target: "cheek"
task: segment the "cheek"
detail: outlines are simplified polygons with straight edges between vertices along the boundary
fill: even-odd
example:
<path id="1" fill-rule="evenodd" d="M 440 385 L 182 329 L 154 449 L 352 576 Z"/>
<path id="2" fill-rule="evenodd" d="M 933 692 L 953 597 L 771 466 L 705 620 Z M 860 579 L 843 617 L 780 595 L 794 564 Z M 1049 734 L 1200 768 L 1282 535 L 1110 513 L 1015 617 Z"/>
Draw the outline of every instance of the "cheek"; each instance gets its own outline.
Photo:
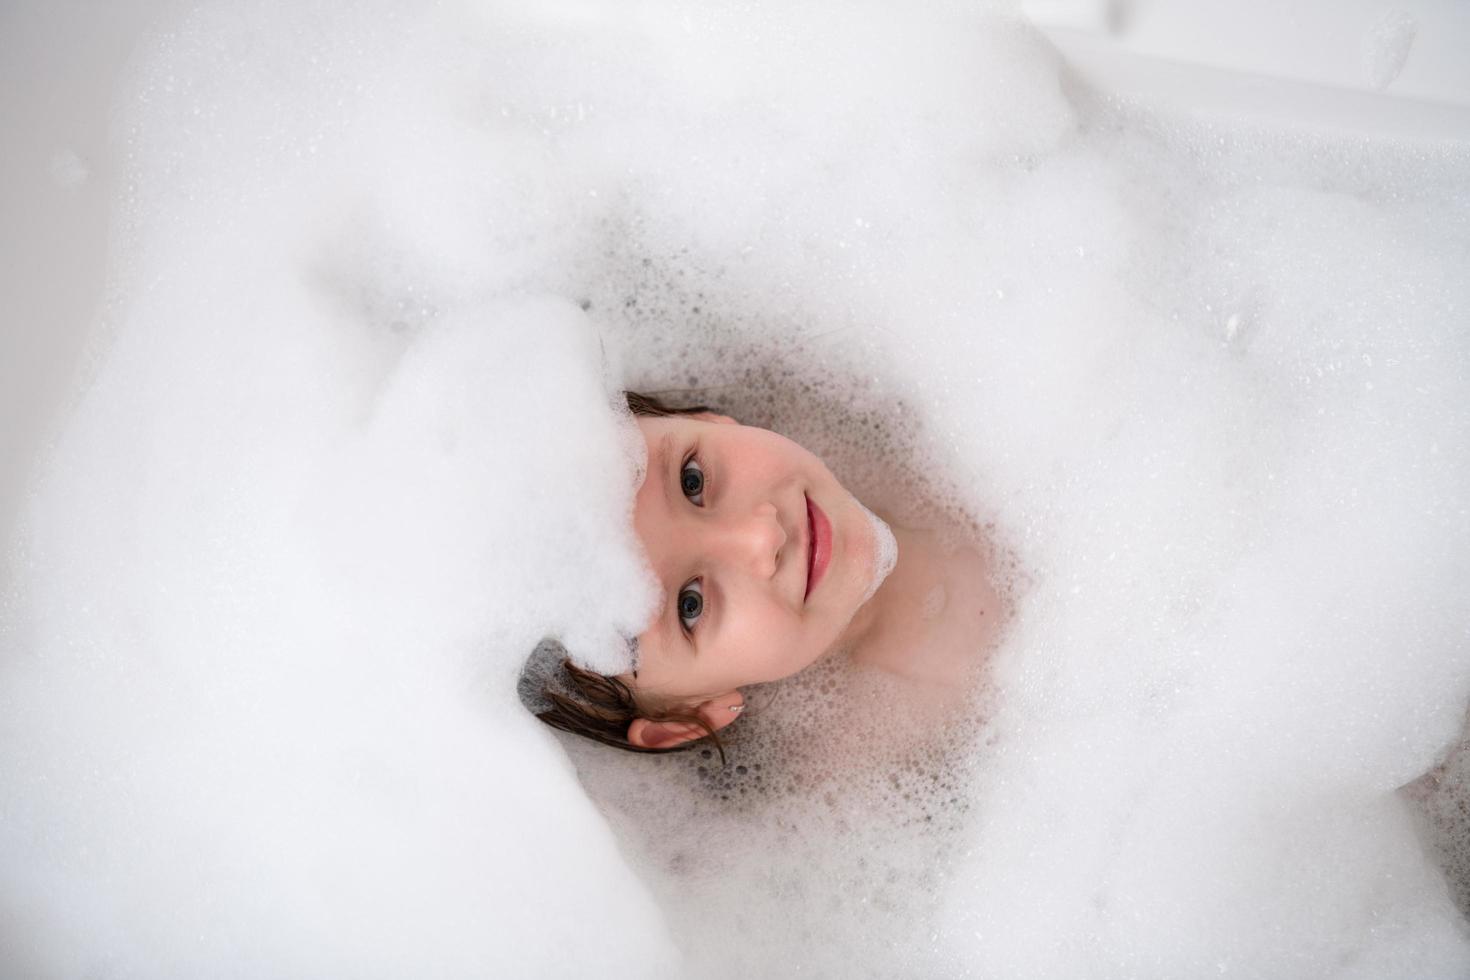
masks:
<path id="1" fill-rule="evenodd" d="M 797 619 L 783 612 L 769 617 L 756 633 L 756 642 L 752 650 L 752 660 L 759 665 L 760 671 L 772 681 L 787 677 L 803 669 L 821 656 L 826 651 L 821 637 L 816 636 Z"/>
<path id="2" fill-rule="evenodd" d="M 794 471 L 802 468 L 802 457 L 806 454 L 799 446 L 774 433 L 759 429 L 749 429 L 747 438 L 734 447 L 733 458 L 746 475 L 768 482 L 785 478 Z"/>

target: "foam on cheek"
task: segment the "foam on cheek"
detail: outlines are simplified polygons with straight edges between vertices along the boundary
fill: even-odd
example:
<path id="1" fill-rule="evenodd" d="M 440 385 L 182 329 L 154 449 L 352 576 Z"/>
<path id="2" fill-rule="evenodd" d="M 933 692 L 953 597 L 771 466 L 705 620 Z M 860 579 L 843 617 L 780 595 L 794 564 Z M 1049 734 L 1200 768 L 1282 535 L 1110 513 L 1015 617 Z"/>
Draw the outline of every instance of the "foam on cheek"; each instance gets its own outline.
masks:
<path id="1" fill-rule="evenodd" d="M 890 526 L 864 505 L 863 510 L 871 527 L 874 543 L 873 572 L 871 581 L 862 599 L 862 603 L 866 603 L 876 592 L 896 566 L 898 558 L 898 545 Z"/>

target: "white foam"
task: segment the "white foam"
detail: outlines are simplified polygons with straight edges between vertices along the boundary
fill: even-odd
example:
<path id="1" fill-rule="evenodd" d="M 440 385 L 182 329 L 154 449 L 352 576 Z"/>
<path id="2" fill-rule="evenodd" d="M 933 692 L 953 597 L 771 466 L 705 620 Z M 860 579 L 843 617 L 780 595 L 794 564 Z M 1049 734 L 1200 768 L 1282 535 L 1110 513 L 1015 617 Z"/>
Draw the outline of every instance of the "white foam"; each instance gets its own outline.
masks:
<path id="1" fill-rule="evenodd" d="M 873 596 L 896 566 L 898 558 L 898 548 L 897 541 L 889 525 L 867 508 L 863 507 L 864 512 L 869 520 L 874 541 L 873 573 L 871 581 L 861 602 L 866 603 Z"/>
<path id="2" fill-rule="evenodd" d="M 1465 709 L 1470 467 L 1468 160 L 1463 148 L 1332 141 L 1139 114 L 1077 89 L 1045 42 L 1006 9 L 956 4 L 444 4 L 422 9 L 318 1 L 251 7 L 204 3 L 140 55 L 115 123 L 127 165 L 102 347 L 22 517 L 0 663 L 0 917 L 9 972 L 70 975 L 773 975 L 1463 975 L 1470 960 L 1462 921 L 1394 788 L 1433 765 Z M 586 662 L 617 670 L 655 594 L 627 521 L 642 450 L 608 399 L 620 384 L 669 391 L 781 430 L 823 456 L 857 497 L 901 523 L 968 525 L 996 541 L 1014 615 L 971 717 L 933 717 L 887 680 L 830 660 L 787 685 L 757 691 L 729 736 L 731 758 L 641 758 L 560 741 L 524 713 L 513 690 L 525 654 L 550 633 Z"/>

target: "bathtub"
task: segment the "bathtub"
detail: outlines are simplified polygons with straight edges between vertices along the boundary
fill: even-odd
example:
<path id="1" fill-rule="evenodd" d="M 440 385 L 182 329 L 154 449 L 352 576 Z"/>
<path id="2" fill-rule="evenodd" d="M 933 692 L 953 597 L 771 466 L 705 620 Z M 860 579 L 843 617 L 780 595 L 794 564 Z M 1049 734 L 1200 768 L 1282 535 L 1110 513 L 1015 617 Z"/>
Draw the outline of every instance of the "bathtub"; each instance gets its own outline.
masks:
<path id="1" fill-rule="evenodd" d="M 1470 33 L 1470 10 L 1450 0 L 1412 3 L 1351 2 L 1333 3 L 1311 0 L 1287 5 L 1259 2 L 1078 2 L 1033 0 L 1021 6 L 1048 35 L 1083 80 L 1104 92 L 1188 112 L 1354 134 L 1430 140 L 1470 140 L 1470 69 L 1462 55 Z"/>
<path id="2" fill-rule="evenodd" d="M 0 293 L 12 301 L 0 336 L 0 539 L 9 544 L 36 460 L 58 441 L 70 454 L 38 509 L 41 541 L 60 542 L 50 554 L 6 555 L 0 599 L 39 562 L 54 560 L 53 581 L 20 629 L 0 622 L 0 638 L 22 636 L 38 645 L 61 636 L 49 655 L 62 666 L 54 676 L 42 666 L 24 676 L 27 687 L 0 685 L 0 705 L 24 710 L 26 723 L 87 765 L 58 767 L 56 773 L 36 764 L 30 742 L 0 742 L 0 761 L 25 772 L 37 794 L 56 793 L 54 811 L 38 804 L 32 826 L 0 822 L 0 930 L 35 939 L 35 964 L 68 976 L 140 968 L 179 976 L 205 974 L 228 958 L 234 969 L 255 976 L 288 973 L 582 973 L 594 966 L 613 975 L 690 974 L 682 953 L 711 960 L 711 975 L 738 975 L 741 958 L 763 953 L 724 924 L 781 919 L 789 909 L 807 912 L 800 875 L 783 878 L 757 860 L 721 869 L 731 880 L 774 890 L 787 904 L 760 912 L 726 900 L 718 873 L 692 883 L 671 875 L 703 872 L 697 854 L 684 846 L 653 855 L 635 871 L 626 839 L 618 839 L 589 798 L 600 784 L 610 797 L 627 790 L 627 773 L 643 766 L 647 780 L 657 778 L 649 760 L 611 763 L 550 735 L 522 715 L 507 715 L 515 664 L 483 666 L 465 651 L 480 652 L 491 630 L 465 610 L 480 610 L 479 551 L 461 543 L 487 498 L 513 508 L 517 492 L 531 492 L 474 460 L 495 458 L 500 446 L 483 431 L 506 412 L 470 367 L 501 365 L 498 381 L 517 392 L 519 407 L 544 400 L 559 381 L 537 360 L 564 353 L 569 363 L 595 365 L 577 307 L 624 327 L 636 319 L 631 309 L 650 297 L 655 328 L 711 316 L 703 295 L 684 296 L 658 279 L 686 252 L 639 255 L 635 248 L 575 286 L 589 294 L 557 293 L 561 301 L 540 306 L 501 308 L 495 289 L 467 290 L 456 321 L 428 348 L 398 362 L 412 337 L 441 312 L 434 299 L 453 294 L 457 275 L 471 280 L 486 265 L 476 237 L 488 220 L 456 239 L 453 220 L 464 197 L 502 223 L 549 201 L 566 204 L 565 213 L 590 216 L 611 253 L 645 230 L 602 215 L 604 188 L 592 176 L 573 198 L 538 197 L 540 168 L 506 195 L 515 198 L 504 212 L 473 196 L 483 182 L 473 154 L 484 153 L 501 163 L 502 146 L 479 131 L 416 129 L 417 81 L 429 72 L 406 72 L 399 109 L 388 130 L 413 133 L 404 167 L 386 177 L 368 167 L 344 166 L 340 170 L 351 181 L 363 180 L 365 207 L 358 198 L 319 215 L 320 225 L 292 240 L 302 258 L 261 257 L 253 290 L 229 278 L 228 262 L 191 267 L 176 307 L 134 284 L 133 305 L 156 301 L 131 333 L 121 374 L 109 375 L 92 345 L 131 313 L 111 304 L 107 286 L 133 256 L 108 250 L 115 232 L 113 208 L 124 196 L 126 135 L 113 130 L 110 99 L 138 84 L 135 45 L 179 23 L 188 7 L 184 2 L 104 4 L 81 1 L 10 3 L 0 16 L 0 64 L 11 81 L 0 93 L 11 151 L 0 162 L 5 215 L 16 216 L 0 229 Z M 1412 149 L 1470 144 L 1470 70 L 1461 54 L 1470 46 L 1470 8 L 1450 0 L 1398 4 L 1304 0 L 1289 7 L 1268 3 L 1028 0 L 1020 5 L 1046 36 L 1038 45 L 1028 29 L 1009 34 L 995 46 L 1011 77 L 1052 86 L 1042 107 L 1049 114 L 1032 140 L 1031 118 L 1012 131 L 960 143 L 954 158 L 933 171 L 925 154 L 896 153 L 894 167 L 938 177 L 931 186 L 949 189 L 946 180 L 986 180 L 973 172 L 990 168 L 994 180 L 969 189 L 993 193 L 990 213 L 964 216 L 982 230 L 987 220 L 1014 231 L 999 242 L 956 234 L 957 248 L 904 224 L 901 205 L 873 215 L 838 194 L 828 212 L 805 216 L 818 223 L 785 237 L 747 233 L 762 230 L 759 200 L 709 237 L 692 236 L 694 254 L 705 248 L 714 258 L 684 272 L 726 291 L 713 302 L 738 313 L 755 329 L 782 326 L 785 309 L 740 306 L 746 257 L 784 248 L 801 274 L 791 279 L 826 284 L 817 305 L 804 307 L 801 290 L 777 297 L 798 310 L 794 346 L 820 365 L 842 359 L 847 337 L 859 337 L 882 360 L 905 362 L 911 359 L 929 372 L 920 382 L 955 365 L 954 385 L 914 383 L 906 390 L 910 405 L 933 393 L 932 413 L 969 405 L 958 393 L 984 378 L 987 409 L 963 432 L 928 430 L 936 444 L 971 439 L 972 462 L 993 451 L 1010 469 L 995 479 L 993 500 L 1005 501 L 1015 534 L 1040 553 L 1050 546 L 1061 559 L 1040 576 L 1037 604 L 1050 606 L 1034 618 L 1058 630 L 1036 640 L 1040 654 L 1076 651 L 1096 636 L 1124 635 L 1130 623 L 1147 639 L 1150 604 L 1133 598 L 1123 584 L 1128 575 L 1161 615 L 1177 615 L 1183 660 L 1164 664 L 1127 693 L 1144 705 L 1138 717 L 1110 730 L 1148 729 L 1170 707 L 1188 709 L 1194 689 L 1219 690 L 1213 705 L 1280 701 L 1274 718 L 1292 718 L 1314 678 L 1306 670 L 1273 674 L 1270 655 L 1295 638 L 1310 646 L 1320 636 L 1350 641 L 1370 627 L 1324 614 L 1319 622 L 1293 620 L 1282 595 L 1317 582 L 1309 566 L 1296 564 L 1315 547 L 1343 547 L 1329 523 L 1318 537 L 1293 538 L 1296 525 L 1310 524 L 1318 502 L 1342 507 L 1347 521 L 1360 498 L 1381 509 L 1399 505 L 1380 497 L 1382 469 L 1341 469 L 1358 463 L 1365 445 L 1346 425 L 1317 427 L 1312 398 L 1329 389 L 1327 407 L 1390 428 L 1401 417 L 1370 402 L 1384 393 L 1429 418 L 1433 383 L 1455 392 L 1452 363 L 1436 364 L 1410 343 L 1373 347 L 1382 312 L 1370 283 L 1356 292 L 1358 318 L 1343 354 L 1330 333 L 1265 332 L 1260 354 L 1253 322 L 1273 312 L 1264 297 L 1274 286 L 1288 318 L 1305 308 L 1308 327 L 1320 325 L 1310 295 L 1299 307 L 1297 296 L 1251 264 L 1242 240 L 1231 239 L 1234 219 L 1251 229 L 1263 207 L 1248 187 L 1207 244 L 1223 244 L 1221 255 L 1246 268 L 1242 283 L 1226 282 L 1217 307 L 1154 308 L 1140 297 L 1171 280 L 1166 273 L 1130 294 L 1117 285 L 1134 268 L 1108 248 L 1148 222 L 1133 223 L 1114 191 L 1126 182 L 1071 156 L 1029 185 L 1032 163 L 1076 139 L 1076 114 L 1058 94 L 1052 47 L 1065 64 L 1062 90 L 1126 110 L 1135 105 L 1184 121 L 1192 134 L 1228 124 L 1232 131 L 1322 130 L 1342 137 L 1334 146 L 1389 137 Z M 1177 812 L 1237 835 L 1246 847 L 1268 837 L 1242 832 L 1302 777 L 1354 779 L 1354 759 L 1351 751 L 1333 752 L 1330 724 L 1306 735 L 1322 739 L 1300 750 L 1310 764 L 1261 779 L 1230 750 L 1238 742 L 1226 737 L 1203 746 L 1236 770 L 1240 792 L 1226 801 L 1193 797 L 1196 774 L 1166 746 L 1117 766 L 1143 788 L 1135 795 L 1163 801 L 1159 810 L 1139 816 L 1108 794 L 1113 770 L 1077 763 L 1077 747 L 1103 752 L 1127 739 L 1092 742 L 1087 728 L 1068 729 L 1063 722 L 1025 749 L 1006 757 L 1007 742 L 987 761 L 1014 767 L 997 791 L 1007 801 L 1024 797 L 1049 770 L 1018 770 L 1028 758 L 1073 765 L 1078 784 L 1094 785 L 1113 813 L 1068 794 L 1050 811 L 1039 796 L 1032 827 L 1073 821 L 1072 851 L 1009 826 L 1000 834 L 1003 846 L 954 852 L 937 878 L 924 872 L 896 892 L 887 889 L 879 861 L 877 885 L 830 889 L 823 896 L 840 910 L 823 916 L 824 906 L 811 904 L 818 923 L 905 912 L 906 898 L 921 897 L 944 906 L 934 933 L 904 937 L 913 949 L 932 953 L 942 926 L 958 974 L 973 943 L 1012 947 L 998 955 L 1003 976 L 1027 972 L 1076 975 L 1057 968 L 1070 942 L 1102 941 L 1084 929 L 1057 936 L 1058 914 L 1109 921 L 1123 933 L 1110 949 L 1119 975 L 1146 975 L 1166 961 L 1148 957 L 1172 939 L 1166 903 L 1171 895 L 1195 896 L 1197 875 L 1224 882 L 1235 872 L 1233 854 L 1217 849 L 1204 869 L 1188 865 L 1189 842 L 1170 835 L 1169 818 Z M 1441 962 L 1460 962 L 1463 926 L 1436 887 L 1438 871 L 1423 864 L 1391 789 L 1421 773 L 1426 745 L 1441 746 L 1450 706 L 1410 733 L 1417 741 L 1413 765 L 1381 761 L 1372 793 L 1353 782 L 1352 806 L 1312 814 L 1313 822 L 1282 819 L 1293 848 L 1282 847 L 1281 861 L 1294 860 L 1304 850 L 1321 859 L 1310 866 L 1323 890 L 1369 896 L 1392 914 L 1417 901 L 1424 931 L 1395 947 L 1388 934 L 1380 961 L 1357 962 L 1364 977 L 1384 964 L 1412 971 L 1415 937 L 1432 932 Z M 507 129 L 486 132 L 547 147 L 574 135 L 585 117 L 596 119 L 580 97 L 538 105 L 536 92 L 507 98 L 503 107 L 471 84 L 480 77 L 467 68 L 467 92 L 442 114 L 457 124 L 469 115 Z M 872 269 L 902 269 L 934 278 L 899 288 L 896 312 L 882 307 L 892 297 L 875 287 L 861 315 L 891 315 L 899 324 L 943 322 L 957 307 L 970 319 L 958 324 L 953 352 L 929 336 L 907 338 L 890 323 L 862 334 L 845 302 Z M 1420 431 L 1388 438 L 1382 465 L 1422 477 L 1411 502 L 1454 489 L 1459 448 Z M 1395 541 L 1336 552 L 1335 575 L 1312 599 L 1334 611 L 1332 588 L 1359 600 L 1379 583 L 1351 576 L 1381 559 L 1415 572 L 1420 555 L 1394 551 Z M 1313 900 L 1284 903 L 1297 919 L 1287 927 L 1261 920 L 1254 935 L 1280 939 L 1278 966 L 1309 946 L 1329 911 L 1348 922 L 1356 910 L 1319 909 Z M 550 404 L 508 471 L 518 474 L 544 462 L 537 450 L 577 424 L 575 408 Z M 1158 354 L 1159 375 L 1122 392 L 1139 411 L 1106 419 L 1110 378 L 1142 362 L 1117 355 L 1141 350 Z M 1245 602 L 1255 614 L 1222 624 L 1244 630 L 1227 653 L 1246 651 L 1242 674 L 1218 668 L 1221 649 L 1208 648 L 1217 610 Z M 1459 526 L 1442 510 L 1410 527 L 1403 550 L 1416 548 L 1440 562 L 1437 571 L 1459 559 L 1434 550 Z M 336 364 L 330 345 L 364 324 L 378 332 L 364 341 L 354 333 L 350 374 L 331 398 L 313 400 L 313 383 Z M 1186 856 L 1171 866 L 1106 877 L 1125 843 L 1149 855 L 1154 835 Z M 1336 856 L 1387 827 L 1395 832 L 1383 855 L 1369 854 L 1363 860 L 1383 860 L 1358 880 L 1338 870 Z M 225 142 L 256 125 L 275 138 L 271 119 L 252 114 L 254 90 L 230 78 L 215 93 L 235 98 L 240 127 L 220 127 Z M 521 318 L 548 331 L 514 330 L 513 357 L 473 334 L 479 317 Z M 709 200 L 748 202 L 739 167 L 727 184 L 693 190 L 666 210 L 686 215 Z M 1349 194 L 1303 194 L 1311 216 L 1356 231 Z M 1213 548 L 1166 583 L 1147 575 L 1153 558 L 1193 546 Z M 1095 499 L 1144 502 L 1138 510 L 1163 515 L 1161 524 L 1130 529 L 1126 506 L 1089 522 L 1088 505 Z M 567 3 L 557 27 L 573 37 L 594 37 L 599 5 Z M 760 837 L 748 834 L 739 811 L 705 807 L 706 797 L 689 797 L 701 814 L 737 842 Z M 740 75 L 738 58 L 710 63 L 707 96 L 738 112 L 743 107 L 718 81 Z M 1372 724 L 1389 727 L 1376 711 L 1360 711 L 1364 726 L 1345 730 L 1359 754 L 1389 742 Z M 829 146 L 828 174 L 837 184 L 851 155 L 843 138 L 867 147 L 869 134 L 860 124 Z M 999 358 L 965 345 L 967 324 L 1001 324 Z M 397 37 L 367 34 L 368 45 L 335 53 L 347 62 L 398 53 Z M 1353 671 L 1324 671 L 1351 707 L 1376 694 L 1365 680 L 1361 689 Z M 1206 500 L 1200 534 L 1180 511 L 1199 483 L 1225 488 Z M 1070 439 L 1091 435 L 1129 461 L 1122 470 L 1108 468 L 1090 448 L 1074 451 Z M 536 553 L 541 543 L 509 519 L 493 529 L 512 542 L 509 553 Z M 1284 510 L 1300 519 L 1287 522 L 1261 551 L 1235 550 Z M 1211 960 L 1185 956 L 1174 963 L 1228 972 L 1235 952 L 1229 935 Z M 612 565 L 598 580 L 580 584 L 581 594 L 599 595 L 639 571 Z M 222 203 L 242 225 L 257 215 L 230 195 L 232 181 L 212 171 Z M 936 899 L 963 881 L 1007 881 L 1012 890 Z M 754 274 L 756 284 L 778 293 L 791 287 L 780 260 Z M 772 169 L 772 184 L 790 179 L 785 206 L 798 212 L 805 199 L 799 174 Z M 669 180 L 653 165 L 636 185 L 666 206 Z M 1395 633 L 1363 642 L 1358 661 L 1381 667 L 1372 654 L 1381 648 L 1399 654 Z M 236 26 L 226 18 L 255 7 L 215 4 L 228 13 L 202 33 L 229 41 Z M 1015 689 L 1023 692 L 1045 691 L 1065 670 L 1040 668 Z M 28 866 L 21 843 L 62 853 L 54 869 Z M 261 405 L 239 376 L 280 385 L 278 404 Z M 759 780 L 754 770 L 719 775 L 723 792 L 736 795 Z M 1098 411 L 1078 411 L 1068 400 L 1086 382 L 1101 394 Z M 1412 357 L 1428 376 L 1421 390 L 1390 372 Z M 492 608 L 522 629 L 513 588 L 491 597 L 503 604 Z M 207 75 L 214 64 L 207 46 L 174 53 Z M 1079 719 L 1111 708 L 1108 697 L 1076 695 Z M 393 140 L 353 144 L 362 159 L 391 157 Z M 436 148 L 461 153 L 462 172 L 436 170 Z M 127 738 L 86 726 L 113 721 L 147 748 L 138 759 Z M 535 238 L 511 239 L 498 258 L 535 254 Z M 97 813 L 113 821 L 99 837 L 119 847 L 87 848 Z M 1392 706 L 1401 712 L 1413 693 L 1392 686 L 1393 670 L 1383 668 Z M 255 784 L 277 790 L 276 806 L 252 811 Z M 433 671 L 401 650 L 450 652 Z M 680 948 L 703 930 L 734 947 Z M 1406 281 L 1417 274 L 1412 255 L 1391 255 L 1392 267 Z M 1147 782 L 1150 767 L 1174 764 L 1177 778 L 1162 785 Z M 63 704 L 79 734 L 52 726 L 51 706 Z M 1457 615 L 1456 591 L 1440 585 L 1438 613 Z M 153 232 L 159 253 L 187 268 L 194 254 L 171 254 L 165 236 Z M 228 684 L 218 685 L 195 653 L 212 652 Z M 567 469 L 533 486 L 562 488 L 575 483 L 576 470 Z M 854 855 L 823 850 L 839 881 Z M 331 102 L 315 87 L 300 88 L 301 96 L 321 99 L 321 118 L 333 122 Z M 304 343 L 290 331 L 292 316 L 322 333 Z M 1195 922 L 1203 931 L 1235 905 L 1206 909 Z M 1249 483 L 1238 524 L 1234 499 L 1219 496 L 1237 491 L 1242 472 Z M 1426 653 L 1424 678 L 1447 677 L 1453 672 Z M 1292 497 L 1279 487 L 1273 463 L 1298 478 Z M 213 425 L 233 434 L 242 451 L 215 446 Z M 186 368 L 149 375 L 152 364 L 171 354 Z M 463 398 L 458 416 L 433 399 L 442 390 Z M 197 278 L 240 302 L 211 308 L 207 288 Z M 160 723 L 178 705 L 197 730 Z M 1450 290 L 1439 267 L 1430 268 L 1430 296 Z M 963 286 L 950 303 L 935 303 L 933 286 Z M 288 167 L 300 159 L 283 149 L 290 140 L 265 142 Z M 1069 199 L 1085 209 L 1077 220 L 1048 206 Z M 878 930 L 860 938 L 881 954 L 904 946 L 888 947 Z M 901 102 L 881 109 L 888 123 L 909 121 Z M 710 906 L 681 902 L 698 887 L 715 894 Z M 261 6 L 292 25 L 298 5 Z M 702 382 L 722 391 L 719 371 L 730 365 L 708 365 Z M 227 243 L 205 257 L 251 260 Z M 877 18 L 868 42 L 905 21 Z M 194 472 L 195 460 L 171 447 L 192 445 L 209 464 Z M 81 383 L 101 376 L 111 387 L 78 395 Z M 194 408 L 215 408 L 212 391 L 237 400 L 223 405 L 216 417 Z M 561 915 L 596 941 L 571 941 Z M 524 57 L 535 66 L 559 54 L 553 46 Z M 171 78 L 155 80 L 150 92 L 165 104 Z M 450 31 L 442 49 L 449 60 L 464 53 Z M 154 191 L 174 192 L 155 159 Z M 1069 636 L 1068 610 L 1092 609 Z M 1186 459 L 1176 476 L 1153 482 L 1161 468 Z M 1294 239 L 1281 246 L 1289 258 L 1311 252 Z M 1170 313 L 1187 328 L 1129 334 L 1169 323 Z M 994 476 L 983 462 L 967 474 L 976 483 Z M 1328 452 L 1336 439 L 1350 449 L 1345 464 Z M 1329 940 L 1308 951 L 1336 963 Z M 125 655 L 109 658 L 107 642 L 120 635 Z M 260 71 L 261 87 L 278 84 L 283 72 Z M 945 265 L 956 254 L 979 258 L 971 267 Z M 931 774 L 913 766 L 907 778 L 929 786 Z M 1239 824 L 1220 817 L 1223 805 L 1238 805 Z M 891 192 L 883 173 L 866 174 L 869 184 Z M 928 839 L 919 830 L 903 839 L 921 851 Z M 904 400 L 876 388 L 879 408 Z M 748 171 L 766 174 L 767 160 L 741 161 Z M 93 568 L 93 540 L 111 561 Z M 941 206 L 930 216 L 934 228 L 953 215 Z M 1123 600 L 1109 605 L 1094 596 L 1117 589 Z M 305 192 L 290 201 L 304 211 L 316 202 Z M 960 113 L 974 108 L 941 98 L 940 107 Z M 203 893 L 235 917 L 212 915 Z M 461 5 L 473 14 L 515 5 Z M 678 65 L 679 40 L 660 37 Z M 227 319 L 247 308 L 258 319 L 233 323 Z M 1053 292 L 1085 299 L 1051 306 Z M 717 26 L 738 36 L 739 15 Z M 161 382 L 130 386 L 128 372 Z M 860 824 L 868 816 L 859 809 L 839 816 Z M 1096 309 L 1102 330 L 1090 333 L 1085 327 Z M 841 958 L 842 948 L 829 944 L 815 952 Z M 1060 443 L 1054 467 L 1041 450 Z M 1033 251 L 1007 265 L 1013 246 Z M 193 399 L 170 401 L 172 383 Z M 539 634 L 512 636 L 528 650 Z M 1250 878 L 1241 889 L 1248 898 L 1262 881 Z M 566 507 L 567 526 L 582 512 L 580 506 Z M 1274 865 L 1262 876 L 1268 888 L 1276 882 Z M 307 157 L 316 133 L 300 136 Z M 948 67 L 966 67 L 952 48 Z M 1137 417 L 1158 423 L 1154 429 L 1138 429 Z M 158 469 L 133 469 L 137 459 L 146 459 Z M 732 279 L 709 270 L 730 264 Z M 1248 724 L 1239 737 L 1264 737 Z M 1446 334 L 1443 311 L 1431 327 Z M 159 691 L 150 687 L 153 676 L 169 681 Z M 187 131 L 189 115 L 182 111 L 177 131 Z M 704 65 L 683 66 L 705 80 Z M 1278 620 L 1297 629 L 1283 639 Z M 62 431 L 81 418 L 80 435 Z M 1410 610 L 1415 596 L 1394 595 Z M 670 28 L 696 34 L 693 22 Z M 928 37 L 939 47 L 946 40 L 938 31 Z M 276 641 L 257 650 L 257 635 Z M 180 541 L 170 536 L 181 526 L 189 532 Z M 638 134 L 656 140 L 660 126 Z M 1098 838 L 1086 837 L 1097 815 Z M 139 793 L 137 807 L 120 790 Z M 928 184 L 915 196 L 926 206 Z M 1412 288 L 1394 301 L 1414 301 Z M 238 487 L 265 489 L 260 493 L 237 493 Z M 1028 860 L 1046 873 L 1032 877 Z M 1042 378 L 1040 397 L 1028 386 Z M 594 235 L 588 247 L 594 255 L 600 242 Z M 196 553 L 214 561 L 193 565 Z"/>

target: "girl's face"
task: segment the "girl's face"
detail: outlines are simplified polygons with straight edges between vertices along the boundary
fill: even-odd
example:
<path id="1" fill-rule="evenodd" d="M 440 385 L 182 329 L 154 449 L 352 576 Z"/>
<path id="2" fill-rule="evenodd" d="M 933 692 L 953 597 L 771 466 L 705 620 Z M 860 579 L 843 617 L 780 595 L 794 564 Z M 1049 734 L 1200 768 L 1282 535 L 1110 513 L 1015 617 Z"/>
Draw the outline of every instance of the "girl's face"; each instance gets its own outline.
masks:
<path id="1" fill-rule="evenodd" d="M 780 679 L 800 671 L 836 645 L 868 595 L 875 568 L 875 534 L 868 514 L 815 455 L 775 432 L 738 424 L 721 415 L 638 418 L 647 447 L 647 473 L 635 501 L 635 527 L 662 587 L 664 601 L 650 626 L 640 635 L 636 674 L 623 677 L 641 697 L 669 704 L 691 705 L 730 694 L 743 685 Z"/>

